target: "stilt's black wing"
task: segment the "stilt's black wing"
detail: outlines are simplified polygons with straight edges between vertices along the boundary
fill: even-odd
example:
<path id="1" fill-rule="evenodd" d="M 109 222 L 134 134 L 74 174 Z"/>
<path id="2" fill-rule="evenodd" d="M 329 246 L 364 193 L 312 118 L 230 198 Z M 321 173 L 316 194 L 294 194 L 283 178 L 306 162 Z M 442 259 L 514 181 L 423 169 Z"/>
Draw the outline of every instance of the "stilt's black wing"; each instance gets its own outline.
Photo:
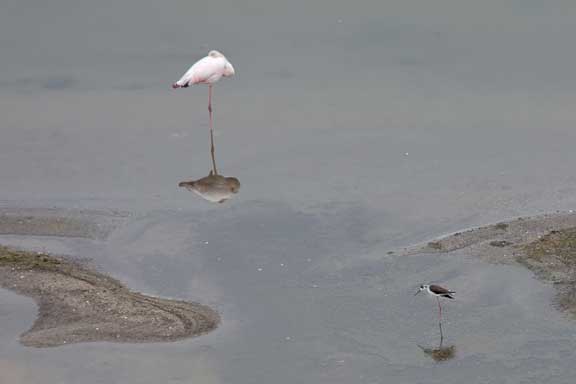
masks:
<path id="1" fill-rule="evenodd" d="M 440 296 L 452 299 L 454 299 L 455 298 L 450 295 L 456 292 L 452 291 L 438 285 L 430 285 L 430 290 L 431 292 Z"/>

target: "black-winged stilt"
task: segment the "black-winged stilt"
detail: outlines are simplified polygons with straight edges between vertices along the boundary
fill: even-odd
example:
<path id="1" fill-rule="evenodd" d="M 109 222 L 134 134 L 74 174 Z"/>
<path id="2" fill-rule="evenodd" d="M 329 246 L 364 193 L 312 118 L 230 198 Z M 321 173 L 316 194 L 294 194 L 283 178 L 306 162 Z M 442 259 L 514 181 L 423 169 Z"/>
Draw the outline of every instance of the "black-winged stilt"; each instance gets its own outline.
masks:
<path id="1" fill-rule="evenodd" d="M 437 300 L 439 312 L 439 327 L 441 336 L 441 340 L 443 339 L 442 324 L 442 309 L 439 298 L 441 297 L 451 299 L 455 298 L 451 295 L 456 292 L 447 289 L 441 286 L 432 284 L 430 285 L 424 284 L 419 287 L 417 292 L 414 294 L 416 295 L 423 291 L 427 293 L 432 296 L 435 296 Z"/>

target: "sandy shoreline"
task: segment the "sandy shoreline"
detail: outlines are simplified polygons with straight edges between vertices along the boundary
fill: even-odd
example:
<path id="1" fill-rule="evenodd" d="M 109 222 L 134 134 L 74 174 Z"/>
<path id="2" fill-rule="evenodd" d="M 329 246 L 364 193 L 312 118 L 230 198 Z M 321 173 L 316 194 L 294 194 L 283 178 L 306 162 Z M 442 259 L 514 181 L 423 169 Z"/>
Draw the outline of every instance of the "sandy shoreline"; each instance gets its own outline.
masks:
<path id="1" fill-rule="evenodd" d="M 37 302 L 39 308 L 38 317 L 31 329 L 20 336 L 23 345 L 38 347 L 48 347 L 81 342 L 98 341 L 129 342 L 153 342 L 172 341 L 204 334 L 216 328 L 220 321 L 218 313 L 206 306 L 200 304 L 152 297 L 131 291 L 114 279 L 70 261 L 42 253 L 31 253 L 0 246 L 0 286 L 32 298 Z"/>
<path id="2" fill-rule="evenodd" d="M 75 261 L 45 253 L 20 250 L 0 245 L 0 287 L 11 290 L 34 299 L 38 305 L 38 316 L 31 329 L 20 336 L 21 344 L 36 347 L 49 347 L 80 342 L 103 341 L 139 343 L 173 341 L 200 335 L 215 329 L 221 321 L 218 313 L 209 307 L 195 303 L 151 297 L 131 291 L 116 280 Z M 45 209 L 19 210 L 3 208 L 0 212 L 0 234 L 46 236 L 79 237 L 93 239 L 103 239 L 111 233 L 121 216 L 102 213 L 73 211 L 67 212 Z"/>

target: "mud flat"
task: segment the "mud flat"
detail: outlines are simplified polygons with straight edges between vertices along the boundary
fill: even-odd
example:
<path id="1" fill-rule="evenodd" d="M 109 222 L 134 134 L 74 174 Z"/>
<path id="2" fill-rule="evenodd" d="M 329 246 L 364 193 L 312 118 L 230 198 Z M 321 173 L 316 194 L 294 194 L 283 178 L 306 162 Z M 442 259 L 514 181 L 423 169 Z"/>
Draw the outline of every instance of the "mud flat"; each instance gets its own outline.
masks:
<path id="1" fill-rule="evenodd" d="M 518 219 L 460 232 L 422 244 L 407 248 L 398 253 L 405 255 L 427 253 L 450 253 L 458 250 L 493 263 L 519 264 L 531 269 L 539 279 L 554 284 L 557 291 L 555 303 L 558 308 L 576 316 L 576 213 L 563 214 L 559 213 Z"/>
<path id="2" fill-rule="evenodd" d="M 39 307 L 38 316 L 31 329 L 20 336 L 21 344 L 36 347 L 50 347 L 81 342 L 103 341 L 140 343 L 173 341 L 200 335 L 215 329 L 220 321 L 218 313 L 209 307 L 195 303 L 157 298 L 130 291 L 118 281 L 73 260 L 44 253 L 20 250 L 0 245 L 0 287 L 11 290 L 34 299 Z M 0 234 L 38 236 L 79 237 L 93 239 L 105 239 L 123 219 L 124 215 L 82 211 L 68 211 L 44 209 L 0 209 Z"/>

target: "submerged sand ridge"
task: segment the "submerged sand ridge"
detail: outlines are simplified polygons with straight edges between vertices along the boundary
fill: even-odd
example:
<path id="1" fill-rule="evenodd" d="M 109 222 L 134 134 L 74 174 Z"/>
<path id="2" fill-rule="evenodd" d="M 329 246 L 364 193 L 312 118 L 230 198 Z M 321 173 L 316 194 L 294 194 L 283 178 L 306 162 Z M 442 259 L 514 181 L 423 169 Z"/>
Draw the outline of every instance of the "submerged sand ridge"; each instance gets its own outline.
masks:
<path id="1" fill-rule="evenodd" d="M 218 313 L 209 307 L 196 303 L 158 298 L 131 291 L 116 280 L 74 261 L 41 252 L 29 252 L 0 245 L 0 287 L 11 290 L 34 299 L 39 307 L 38 316 L 31 329 L 20 336 L 21 344 L 34 347 L 50 347 L 81 342 L 101 341 L 124 342 L 164 342 L 178 340 L 204 334 L 216 328 L 221 320 Z M 112 230 L 115 217 L 102 216 L 95 219 L 89 214 L 68 213 L 63 216 L 52 210 L 36 210 L 23 212 L 2 210 L 0 214 L 0 233 L 41 236 L 80 237 L 94 239 L 104 239 Z"/>
<path id="2" fill-rule="evenodd" d="M 428 253 L 449 253 L 459 250 L 473 256 L 495 263 L 519 264 L 531 269 L 539 279 L 553 284 L 557 292 L 555 303 L 558 308 L 576 316 L 576 213 L 559 214 L 522 218 L 456 233 L 427 243 L 407 248 L 400 253 L 406 255 Z"/>

